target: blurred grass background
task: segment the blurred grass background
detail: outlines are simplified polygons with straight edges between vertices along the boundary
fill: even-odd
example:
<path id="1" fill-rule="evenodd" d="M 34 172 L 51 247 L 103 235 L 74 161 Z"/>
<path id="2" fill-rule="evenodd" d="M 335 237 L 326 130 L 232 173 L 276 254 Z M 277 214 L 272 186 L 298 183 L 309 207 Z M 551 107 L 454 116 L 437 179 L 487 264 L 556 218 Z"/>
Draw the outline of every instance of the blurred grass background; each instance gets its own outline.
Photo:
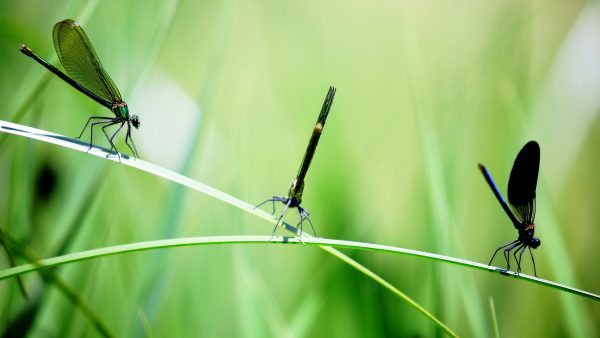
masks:
<path id="1" fill-rule="evenodd" d="M 593 1 L 345 1 L 288 3 L 273 1 L 108 1 L 1 2 L 0 7 L 0 95 L 3 119 L 76 137 L 89 116 L 111 114 L 17 51 L 20 42 L 57 64 L 51 36 L 53 24 L 67 17 L 77 20 L 85 28 L 100 58 L 135 115 L 140 114 L 141 126 L 133 135 L 141 157 L 211 185 L 253 204 L 273 195 L 283 195 L 296 172 L 329 84 L 339 89 L 307 181 L 304 202 L 320 236 L 407 247 L 487 263 L 494 249 L 517 236 L 476 167 L 485 162 L 504 193 L 515 154 L 530 139 L 538 140 L 542 148 L 536 229 L 543 244 L 535 252 L 539 276 L 597 293 L 600 274 L 595 262 L 598 257 L 600 180 L 596 174 L 600 128 L 600 5 Z M 138 253 L 65 266 L 55 271 L 116 335 L 129 337 L 220 336 L 262 337 L 267 336 L 441 336 L 433 324 L 380 286 L 320 250 L 308 248 L 234 246 Z M 116 244 L 172 237 L 270 233 L 271 225 L 230 206 L 133 169 L 43 143 L 0 135 L 0 228 L 42 257 Z M 365 252 L 349 252 L 352 257 L 372 269 L 434 313 L 461 336 L 494 336 L 490 297 L 494 302 L 500 336 L 597 336 L 600 332 L 600 305 L 544 287 L 439 263 Z M 31 298 L 25 302 L 14 280 L 0 282 L 0 331 L 14 326 L 16 317 L 29 319 L 30 324 L 18 324 L 33 337 L 97 336 L 92 323 L 52 284 L 33 274 L 23 277 Z M 533 273 L 528 257 L 523 272 Z M 0 267 L 10 265 L 3 252 Z M 16 254 L 18 264 L 27 261 Z"/>

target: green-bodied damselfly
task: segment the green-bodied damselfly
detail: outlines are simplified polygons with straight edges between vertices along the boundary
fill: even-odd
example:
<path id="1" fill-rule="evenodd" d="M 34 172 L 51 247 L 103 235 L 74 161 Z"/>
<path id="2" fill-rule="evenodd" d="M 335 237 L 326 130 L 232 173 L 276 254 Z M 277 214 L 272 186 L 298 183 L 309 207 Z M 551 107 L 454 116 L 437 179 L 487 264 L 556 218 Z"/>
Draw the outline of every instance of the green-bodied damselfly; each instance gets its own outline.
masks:
<path id="1" fill-rule="evenodd" d="M 102 130 L 111 145 L 111 150 L 114 149 L 120 160 L 120 155 L 113 142 L 114 138 L 126 124 L 127 130 L 125 142 L 134 155 L 138 157 L 137 150 L 131 136 L 131 126 L 138 128 L 140 123 L 137 115 L 130 115 L 128 107 L 116 86 L 101 64 L 91 43 L 82 27 L 75 21 L 67 19 L 56 23 L 53 30 L 53 37 L 54 45 L 60 61 L 68 74 L 66 74 L 39 56 L 26 46 L 22 44 L 19 48 L 23 54 L 29 56 L 76 89 L 95 101 L 111 110 L 115 117 L 93 116 L 89 118 L 80 134 L 77 138 L 80 138 L 91 121 L 90 134 L 90 150 L 93 143 L 93 126 L 102 125 Z M 118 129 L 109 137 L 105 129 L 114 125 L 119 125 Z"/>

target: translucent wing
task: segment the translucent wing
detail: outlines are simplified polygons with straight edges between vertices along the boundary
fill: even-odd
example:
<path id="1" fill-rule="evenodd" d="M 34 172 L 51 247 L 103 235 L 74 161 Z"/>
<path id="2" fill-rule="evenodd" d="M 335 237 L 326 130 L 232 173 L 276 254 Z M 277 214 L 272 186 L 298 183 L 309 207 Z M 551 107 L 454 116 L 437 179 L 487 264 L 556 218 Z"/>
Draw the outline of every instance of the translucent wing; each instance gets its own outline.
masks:
<path id="1" fill-rule="evenodd" d="M 112 80 L 102 66 L 92 45 L 82 27 L 75 21 L 68 19 L 57 23 L 54 27 L 53 32 L 53 37 L 55 48 L 61 63 L 69 75 L 77 82 L 86 89 L 95 94 L 105 101 L 105 106 L 111 109 L 112 103 L 123 101 L 117 88 Z"/>
<path id="2" fill-rule="evenodd" d="M 538 143 L 534 141 L 530 141 L 520 151 L 515 160 L 510 176 L 508 187 L 508 200 L 523 222 L 533 223 L 535 216 L 535 205 L 536 189 L 539 169 L 540 157 L 540 149 Z"/>

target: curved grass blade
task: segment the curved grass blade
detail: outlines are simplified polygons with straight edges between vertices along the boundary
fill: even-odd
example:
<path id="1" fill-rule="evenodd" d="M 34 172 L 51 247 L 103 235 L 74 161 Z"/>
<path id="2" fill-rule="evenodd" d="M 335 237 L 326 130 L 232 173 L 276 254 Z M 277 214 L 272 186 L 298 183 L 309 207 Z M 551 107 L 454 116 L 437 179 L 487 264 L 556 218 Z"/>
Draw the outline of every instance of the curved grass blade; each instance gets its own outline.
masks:
<path id="1" fill-rule="evenodd" d="M 385 245 L 342 240 L 303 237 L 302 240 L 296 237 L 246 236 L 208 236 L 204 237 L 178 238 L 125 244 L 82 251 L 61 256 L 44 259 L 30 264 L 26 264 L 0 271 L 0 281 L 5 279 L 39 270 L 87 260 L 119 254 L 177 247 L 231 244 L 267 244 L 315 246 L 323 248 L 338 248 L 390 253 L 405 255 L 428 259 L 495 273 L 505 276 L 542 285 L 588 298 L 600 302 L 600 295 L 521 273 L 519 274 L 497 267 L 443 255 Z"/>

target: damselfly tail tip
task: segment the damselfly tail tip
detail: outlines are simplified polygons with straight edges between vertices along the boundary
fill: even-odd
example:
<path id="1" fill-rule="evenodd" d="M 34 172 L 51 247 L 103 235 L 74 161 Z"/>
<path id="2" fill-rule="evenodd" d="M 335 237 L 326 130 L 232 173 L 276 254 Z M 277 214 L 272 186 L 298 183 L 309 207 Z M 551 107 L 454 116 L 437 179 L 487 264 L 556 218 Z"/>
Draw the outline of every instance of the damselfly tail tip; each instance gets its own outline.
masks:
<path id="1" fill-rule="evenodd" d="M 485 170 L 485 166 L 481 163 L 480 164 L 479 162 L 478 167 L 481 171 Z"/>
<path id="2" fill-rule="evenodd" d="M 24 44 L 20 44 L 20 51 L 24 54 L 28 56 L 32 56 L 33 54 L 33 52 Z"/>
<path id="3" fill-rule="evenodd" d="M 332 97 L 334 94 L 335 96 L 336 88 L 333 86 L 331 86 L 329 87 L 328 96 Z"/>
<path id="4" fill-rule="evenodd" d="M 326 97 L 324 104 L 324 108 L 326 108 L 326 110 L 329 110 L 331 106 L 336 92 L 336 88 L 334 86 L 330 86 L 329 90 Z"/>

